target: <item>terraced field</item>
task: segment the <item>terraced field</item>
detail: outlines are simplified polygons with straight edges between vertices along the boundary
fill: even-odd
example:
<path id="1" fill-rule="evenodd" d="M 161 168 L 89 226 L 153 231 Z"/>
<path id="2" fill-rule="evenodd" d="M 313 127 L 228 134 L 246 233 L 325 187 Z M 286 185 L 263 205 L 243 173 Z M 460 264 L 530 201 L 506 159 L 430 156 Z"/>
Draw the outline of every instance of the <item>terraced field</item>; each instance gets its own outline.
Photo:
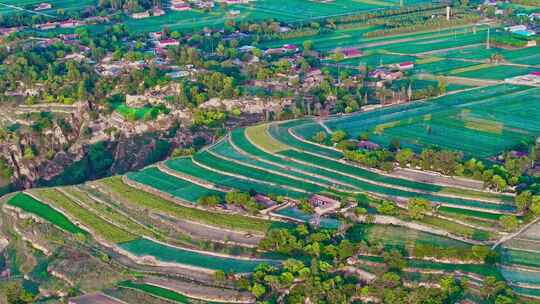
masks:
<path id="1" fill-rule="evenodd" d="M 154 167 L 150 167 L 141 171 L 129 173 L 128 178 L 139 183 L 155 188 L 160 191 L 162 191 L 182 200 L 195 204 L 199 197 L 207 195 L 217 195 L 222 196 L 221 192 L 211 190 L 203 187 L 175 177 L 162 172 L 158 169 Z"/>
<path id="2" fill-rule="evenodd" d="M 9 200 L 7 204 L 14 207 L 19 208 L 25 211 L 35 215 L 45 220 L 58 227 L 71 233 L 85 233 L 85 231 L 80 228 L 72 223 L 68 218 L 58 211 L 26 194 L 19 193 Z"/>
<path id="3" fill-rule="evenodd" d="M 317 149 L 326 149 L 307 143 L 301 143 L 301 148 L 304 152 L 292 149 L 286 150 L 278 153 L 279 157 L 259 150 L 246 139 L 242 139 L 242 132 L 237 130 L 232 133 L 232 142 L 238 147 L 244 147 L 244 152 L 255 153 L 259 157 L 269 162 L 273 162 L 277 163 L 287 161 L 287 167 L 295 170 L 312 173 L 317 179 L 326 178 L 331 181 L 339 181 L 352 186 L 358 191 L 367 191 L 373 193 L 390 197 L 425 197 L 431 200 L 455 207 L 467 207 L 491 210 L 510 211 L 514 209 L 511 205 L 499 204 L 492 204 L 484 202 L 479 202 L 472 199 L 459 199 L 448 197 L 435 195 L 436 193 L 444 191 L 443 187 L 415 182 L 407 180 L 394 178 L 378 174 L 371 171 L 317 155 Z M 292 142 L 295 138 L 286 137 Z M 317 147 L 314 151 L 310 147 Z M 277 134 L 282 134 L 286 132 L 280 132 Z M 430 192 L 435 194 L 425 193 Z"/>
<path id="4" fill-rule="evenodd" d="M 78 227 L 74 222 L 81 223 L 92 237 L 104 240 L 112 244 L 134 256 L 145 258 L 152 257 L 157 261 L 171 265 L 175 264 L 212 271 L 219 270 L 230 272 L 251 272 L 262 260 L 226 256 L 213 253 L 184 248 L 155 241 L 146 237 L 152 237 L 156 234 L 132 219 L 94 199 L 85 192 L 73 187 L 69 188 L 47 189 L 37 189 L 30 191 L 34 197 L 20 193 L 8 200 L 7 204 L 39 217 L 70 233 L 89 235 L 86 231 Z M 229 216 L 216 214 L 212 216 L 223 225 L 224 218 L 228 218 L 235 223 L 234 227 L 242 227 L 242 216 Z M 259 229 L 264 229 L 265 221 L 252 219 Z M 153 205 L 160 200 L 147 193 L 147 198 L 154 198 L 146 201 Z M 204 212 L 192 210 L 191 215 L 188 211 L 182 216 L 199 215 Z M 277 263 L 276 261 L 265 260 L 268 264 Z M 191 220 L 197 220 L 193 216 Z"/>
<path id="5" fill-rule="evenodd" d="M 158 261 L 168 263 L 173 263 L 208 269 L 239 273 L 250 272 L 263 260 L 244 260 L 217 256 L 170 246 L 152 241 L 147 239 L 142 238 L 133 241 L 121 243 L 119 247 L 139 257 L 150 256 L 155 257 Z"/>
<path id="6" fill-rule="evenodd" d="M 460 151 L 469 156 L 480 158 L 487 158 L 502 152 L 524 141 L 534 140 L 540 133 L 539 125 L 532 123 L 540 118 L 540 103 L 529 101 L 538 99 L 540 92 L 537 88 L 523 87 L 503 84 L 495 86 L 480 88 L 435 99 L 429 102 L 419 102 L 342 117 L 332 118 L 324 122 L 332 130 L 344 130 L 353 137 L 365 131 L 370 133 L 370 139 L 382 145 L 388 145 L 393 138 L 399 138 L 403 146 L 418 150 L 433 145 L 448 149 Z M 308 140 L 314 135 L 315 131 L 312 127 L 315 123 L 293 126 L 287 126 L 297 134 Z M 284 131 L 274 131 L 276 136 L 289 137 Z"/>

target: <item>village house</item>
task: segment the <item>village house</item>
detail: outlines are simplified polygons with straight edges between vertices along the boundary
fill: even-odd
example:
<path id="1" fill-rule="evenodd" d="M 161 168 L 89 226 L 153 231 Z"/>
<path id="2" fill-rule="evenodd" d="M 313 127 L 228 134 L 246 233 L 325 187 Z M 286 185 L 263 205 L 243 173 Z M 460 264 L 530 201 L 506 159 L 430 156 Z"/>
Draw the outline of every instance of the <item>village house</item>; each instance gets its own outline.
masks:
<path id="1" fill-rule="evenodd" d="M 187 11 L 192 10 L 191 6 L 189 4 L 183 3 L 180 3 L 176 4 L 172 4 L 171 6 L 171 10 L 178 11 Z"/>
<path id="2" fill-rule="evenodd" d="M 152 11 L 152 16 L 160 16 L 165 15 L 165 11 L 162 9 L 158 7 L 154 7 Z"/>
<path id="3" fill-rule="evenodd" d="M 370 72 L 369 72 L 368 76 L 371 78 L 379 79 L 387 81 L 391 81 L 399 79 L 403 76 L 403 72 L 399 71 L 392 71 L 388 69 L 384 68 L 378 68 L 374 70 Z"/>
<path id="4" fill-rule="evenodd" d="M 71 41 L 75 40 L 79 38 L 79 34 L 78 34 L 72 33 L 74 34 L 62 34 L 58 35 L 58 38 L 65 41 Z"/>
<path id="5" fill-rule="evenodd" d="M 52 9 L 52 5 L 53 4 L 44 2 L 39 4 L 34 8 L 34 11 L 39 11 L 43 10 Z"/>
<path id="6" fill-rule="evenodd" d="M 256 202 L 261 205 L 265 207 L 263 208 L 269 208 L 273 206 L 277 205 L 277 203 L 268 197 L 264 195 L 260 194 L 257 194 L 253 197 Z"/>
<path id="7" fill-rule="evenodd" d="M 150 17 L 150 12 L 148 11 L 143 11 L 145 12 L 134 13 L 130 16 L 134 19 L 141 19 Z"/>
<path id="8" fill-rule="evenodd" d="M 344 58 L 348 59 L 351 58 L 355 58 L 363 55 L 362 54 L 358 49 L 354 48 L 344 48 L 346 49 L 342 49 L 341 52 L 344 56 Z"/>
<path id="9" fill-rule="evenodd" d="M 150 32 L 149 35 L 151 39 L 156 40 L 160 40 L 163 36 L 164 33 L 161 31 L 157 32 Z"/>
<path id="10" fill-rule="evenodd" d="M 69 20 L 60 21 L 59 23 L 59 27 L 64 28 L 71 28 L 76 27 L 84 24 L 78 21 L 73 19 L 69 19 Z"/>
<path id="11" fill-rule="evenodd" d="M 299 51 L 299 49 L 296 45 L 290 44 L 285 44 L 286 45 L 283 45 L 282 49 L 285 51 L 283 52 L 294 53 Z"/>
<path id="12" fill-rule="evenodd" d="M 200 9 L 210 9 L 214 7 L 214 2 L 212 1 L 204 1 L 200 0 L 195 2 L 195 6 Z"/>
<path id="13" fill-rule="evenodd" d="M 398 68 L 403 71 L 404 70 L 410 70 L 414 68 L 414 63 L 409 61 L 405 62 L 403 62 L 398 64 L 397 67 Z"/>
<path id="14" fill-rule="evenodd" d="M 46 23 L 34 25 L 36 26 L 34 27 L 40 30 L 46 30 L 55 29 L 59 24 L 56 22 L 48 22 Z"/>
<path id="15" fill-rule="evenodd" d="M 0 28 L 0 36 L 7 36 L 15 32 L 19 31 L 19 28 L 15 27 L 12 27 L 8 28 Z"/>
<path id="16" fill-rule="evenodd" d="M 160 40 L 156 42 L 156 46 L 159 48 L 165 48 L 171 46 L 177 46 L 179 45 L 179 41 L 175 39 L 169 38 L 161 40 Z"/>
<path id="17" fill-rule="evenodd" d="M 251 52 L 255 49 L 255 47 L 250 45 L 246 45 L 241 47 L 240 48 L 239 46 L 238 51 L 242 53 Z"/>
<path id="18" fill-rule="evenodd" d="M 341 202 L 326 196 L 315 194 L 310 198 L 309 202 L 314 209 L 317 214 L 321 215 L 333 212 L 337 210 L 341 206 Z"/>
<path id="19" fill-rule="evenodd" d="M 324 78 L 321 70 L 319 69 L 314 68 L 307 72 L 304 78 L 303 83 L 304 88 L 311 88 L 317 86 L 322 82 Z"/>
<path id="20" fill-rule="evenodd" d="M 361 149 L 372 151 L 375 150 L 377 150 L 381 147 L 378 144 L 367 140 L 360 140 L 357 145 L 358 148 Z"/>

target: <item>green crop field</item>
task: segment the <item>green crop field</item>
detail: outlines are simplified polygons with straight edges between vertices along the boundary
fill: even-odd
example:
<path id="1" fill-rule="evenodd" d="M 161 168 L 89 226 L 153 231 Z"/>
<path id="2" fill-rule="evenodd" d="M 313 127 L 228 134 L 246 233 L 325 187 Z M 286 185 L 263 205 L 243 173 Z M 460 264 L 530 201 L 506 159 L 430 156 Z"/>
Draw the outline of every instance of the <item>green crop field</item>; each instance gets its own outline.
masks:
<path id="1" fill-rule="evenodd" d="M 145 185 L 167 193 L 182 200 L 192 203 L 196 203 L 198 198 L 208 195 L 216 195 L 223 196 L 220 192 L 208 189 L 190 182 L 162 172 L 158 168 L 152 167 L 136 172 L 127 173 L 128 178 L 132 180 Z"/>
<path id="2" fill-rule="evenodd" d="M 540 95 L 540 89 L 508 85 L 500 85 L 476 89 L 435 99 L 427 103 L 414 103 L 337 118 L 330 119 L 324 123 L 332 130 L 342 129 L 352 136 L 356 136 L 363 132 L 369 132 L 371 140 L 387 146 L 393 138 L 399 138 L 403 146 L 419 150 L 433 145 L 453 150 L 462 151 L 467 156 L 482 158 L 493 156 L 524 141 L 530 141 L 540 135 L 540 126 L 534 123 L 540 118 L 540 103 L 534 102 Z M 292 128 L 294 132 L 309 140 L 314 135 L 309 124 Z M 287 133 L 282 130 L 279 134 Z"/>
<path id="3" fill-rule="evenodd" d="M 358 224 L 348 231 L 346 235 L 347 238 L 353 240 L 363 240 L 371 244 L 381 244 L 390 247 L 405 249 L 410 252 L 411 252 L 416 245 L 427 245 L 450 248 L 466 248 L 471 246 L 465 243 L 427 233 L 414 230 L 403 227 L 392 226 L 387 225 Z"/>
<path id="4" fill-rule="evenodd" d="M 141 19 L 128 19 L 125 23 L 131 31 L 157 31 L 166 26 L 172 30 L 189 31 L 206 27 L 222 26 L 228 20 L 242 21 L 247 20 L 263 20 L 274 19 L 283 22 L 303 22 L 303 21 L 364 12 L 374 10 L 386 9 L 399 7 L 399 1 L 395 0 L 338 0 L 327 3 L 321 2 L 297 0 L 259 0 L 246 4 L 227 5 L 225 11 L 217 7 L 209 12 L 197 9 L 186 11 L 168 11 L 166 15 Z M 427 3 L 427 0 L 405 0 L 404 4 L 413 5 Z M 234 9 L 240 13 L 234 16 L 229 16 L 227 12 Z"/>
<path id="5" fill-rule="evenodd" d="M 170 263 L 175 263 L 214 270 L 220 270 L 228 272 L 232 271 L 237 273 L 250 272 L 262 261 L 258 260 L 246 260 L 231 258 L 214 256 L 206 254 L 165 245 L 146 239 L 138 239 L 132 241 L 119 244 L 121 248 L 139 257 L 148 256 L 152 256 L 160 261 Z"/>
<path id="6" fill-rule="evenodd" d="M 281 163 L 284 161 L 283 157 L 287 157 L 287 166 L 303 172 L 311 173 L 321 177 L 326 178 L 330 181 L 335 180 L 346 183 L 354 187 L 360 191 L 368 191 L 374 193 L 392 196 L 409 197 L 424 197 L 430 200 L 445 203 L 457 208 L 466 206 L 490 210 L 502 210 L 509 211 L 515 209 L 511 204 L 499 205 L 476 201 L 475 198 L 484 197 L 500 199 L 505 202 L 511 200 L 507 197 L 495 196 L 473 191 L 469 193 L 465 193 L 462 195 L 470 195 L 472 199 L 458 199 L 437 195 L 438 192 L 443 193 L 451 193 L 454 191 L 460 192 L 456 189 L 448 188 L 417 182 L 385 176 L 357 167 L 353 166 L 334 160 L 295 150 L 288 150 L 278 153 L 281 157 L 264 152 L 258 149 L 245 139 L 244 133 L 241 130 L 232 132 L 231 140 L 239 149 L 243 149 L 247 153 L 252 153 L 258 157 L 274 163 Z M 410 188 L 410 191 L 397 188 Z M 419 193 L 428 191 L 434 194 Z M 387 185 L 377 184 L 383 183 Z"/>
<path id="7" fill-rule="evenodd" d="M 44 189 L 33 189 L 31 193 L 41 199 L 61 209 L 98 235 L 99 236 L 109 241 L 116 243 L 130 241 L 136 238 L 136 236 L 106 221 L 97 215 L 90 211 L 81 207 L 66 196 L 53 188 Z"/>
<path id="8" fill-rule="evenodd" d="M 94 213 L 99 214 L 134 234 L 150 236 L 156 238 L 161 238 L 160 234 L 156 233 L 151 229 L 137 223 L 127 216 L 119 212 L 103 203 L 96 201 L 85 192 L 81 191 L 74 187 L 66 187 L 62 188 L 66 193 L 81 203 L 87 208 L 91 209 Z"/>
<path id="9" fill-rule="evenodd" d="M 168 289 L 149 284 L 139 283 L 129 281 L 119 282 L 118 286 L 120 287 L 134 289 L 160 298 L 164 298 L 174 302 L 181 303 L 189 304 L 191 299 L 181 294 Z"/>
<path id="10" fill-rule="evenodd" d="M 364 191 L 395 197 L 402 197 L 406 198 L 421 197 L 425 198 L 431 201 L 443 203 L 455 208 L 468 207 L 477 208 L 495 212 L 500 211 L 512 211 L 516 208 L 509 204 L 495 204 L 476 201 L 473 199 L 463 199 L 440 196 L 433 194 L 423 194 L 380 185 L 356 180 L 343 176 L 341 180 L 354 184 Z M 431 185 L 413 182 L 406 180 L 389 178 L 384 176 L 375 174 L 369 171 L 371 178 L 367 177 L 366 171 L 356 167 L 345 165 L 341 163 L 321 158 L 308 154 L 302 154 L 293 150 L 282 153 L 286 156 L 300 160 L 315 163 L 320 166 L 335 170 L 339 170 L 348 174 L 353 175 L 370 180 L 386 180 L 392 183 L 396 186 L 400 185 L 404 187 L 408 185 L 420 187 L 424 186 L 428 187 Z"/>
<path id="11" fill-rule="evenodd" d="M 282 195 L 294 198 L 301 198 L 307 196 L 303 193 L 290 190 L 279 187 L 247 180 L 218 173 L 196 165 L 190 158 L 179 158 L 166 161 L 165 164 L 168 168 L 196 178 L 210 182 L 214 184 L 247 192 L 254 190 L 260 193 Z"/>
<path id="12" fill-rule="evenodd" d="M 52 8 L 47 10 L 39 11 L 39 12 L 48 14 L 52 15 L 56 15 L 56 10 L 63 10 L 67 11 L 74 10 L 81 10 L 87 7 L 97 5 L 98 0 L 84 0 L 80 1 L 74 0 L 57 0 L 48 2 L 52 4 Z M 29 10 L 33 10 L 36 6 L 45 1 L 37 0 L 23 0 L 19 1 L 11 0 L 5 0 L 0 3 L 5 4 L 0 6 L 0 15 L 13 14 L 21 11 L 17 9 L 10 7 L 4 5 L 10 5 Z"/>
<path id="13" fill-rule="evenodd" d="M 539 68 L 535 68 L 516 66 L 498 65 L 496 66 L 490 66 L 484 67 L 480 69 L 476 69 L 471 71 L 466 71 L 461 73 L 453 74 L 455 76 L 471 78 L 487 79 L 494 80 L 503 80 L 507 78 L 511 78 L 517 76 L 526 75 L 534 71 L 539 71 Z"/>
<path id="14" fill-rule="evenodd" d="M 8 201 L 7 204 L 21 209 L 25 211 L 33 214 L 45 220 L 62 229 L 71 233 L 87 233 L 77 226 L 73 224 L 70 220 L 61 213 L 57 211 L 49 206 L 35 199 L 28 195 L 22 193 L 18 193 Z"/>
<path id="15" fill-rule="evenodd" d="M 206 224 L 211 226 L 237 230 L 259 232 L 264 232 L 273 227 L 283 227 L 283 224 L 266 220 L 258 219 L 232 214 L 224 214 L 181 206 L 172 202 L 150 193 L 129 186 L 123 183 L 120 177 L 113 177 L 101 181 L 101 183 L 111 190 L 122 195 L 122 197 L 130 203 L 145 209 L 153 210 L 176 217 Z"/>
<path id="16" fill-rule="evenodd" d="M 303 181 L 267 172 L 262 170 L 249 167 L 240 164 L 222 160 L 214 156 L 207 152 L 201 152 L 194 155 L 194 160 L 209 167 L 211 167 L 217 170 L 251 178 L 257 180 L 291 187 L 311 193 L 318 193 L 326 190 L 325 188 L 320 186 Z"/>

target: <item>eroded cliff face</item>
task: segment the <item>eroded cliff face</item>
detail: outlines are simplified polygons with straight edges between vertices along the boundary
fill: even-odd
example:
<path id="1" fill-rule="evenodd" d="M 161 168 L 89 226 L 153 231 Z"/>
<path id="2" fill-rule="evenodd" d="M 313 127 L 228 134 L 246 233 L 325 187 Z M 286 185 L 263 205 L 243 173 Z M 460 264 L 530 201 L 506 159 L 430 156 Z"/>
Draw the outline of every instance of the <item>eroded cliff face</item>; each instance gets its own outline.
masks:
<path id="1" fill-rule="evenodd" d="M 92 179 L 124 172 L 141 168 L 151 163 L 167 157 L 173 148 L 189 146 L 194 135 L 188 130 L 179 130 L 175 137 L 168 137 L 158 133 L 150 133 L 129 137 L 111 138 L 95 143 L 75 144 L 65 151 L 56 152 L 51 157 L 37 156 L 32 159 L 25 158 L 24 151 L 27 141 L 21 141 L 1 146 L 2 155 L 9 155 L 8 162 L 13 169 L 12 181 L 15 189 L 22 189 L 51 184 L 77 183 L 84 179 Z M 72 178 L 63 172 L 76 172 Z M 53 135 L 49 138 L 53 141 L 59 139 Z M 75 170 L 69 171 L 71 167 L 80 167 Z M 92 154 L 95 149 L 99 150 Z"/>
<path id="2" fill-rule="evenodd" d="M 90 120 L 87 115 L 71 114 L 63 119 L 61 124 L 57 121 L 47 130 L 39 135 L 28 133 L 12 137 L 8 140 L 0 142 L 0 152 L 7 163 L 12 169 L 12 190 L 24 189 L 40 186 L 47 186 L 80 183 L 91 179 L 95 179 L 139 169 L 152 163 L 165 159 L 176 148 L 192 147 L 195 138 L 199 142 L 210 144 L 215 140 L 215 130 L 204 128 L 195 129 L 179 123 L 173 119 L 157 128 L 151 122 L 144 127 L 145 132 L 132 132 L 136 128 L 141 128 L 140 124 L 124 128 L 116 128 L 114 132 L 103 132 L 111 126 L 102 119 Z M 262 119 L 261 115 L 249 115 L 244 118 L 231 120 L 226 123 L 226 127 L 231 128 L 252 123 Z M 96 124 L 101 124 L 101 128 L 96 128 Z M 29 151 L 34 151 L 31 156 Z"/>

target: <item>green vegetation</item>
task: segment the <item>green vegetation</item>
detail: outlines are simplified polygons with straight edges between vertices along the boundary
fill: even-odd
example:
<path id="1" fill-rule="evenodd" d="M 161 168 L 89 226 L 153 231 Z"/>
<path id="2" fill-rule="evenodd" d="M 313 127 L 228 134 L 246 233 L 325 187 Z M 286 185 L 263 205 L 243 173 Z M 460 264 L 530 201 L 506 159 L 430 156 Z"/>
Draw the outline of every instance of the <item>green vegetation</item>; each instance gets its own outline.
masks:
<path id="1" fill-rule="evenodd" d="M 159 287 L 154 285 L 129 281 L 125 281 L 118 284 L 119 287 L 135 289 L 158 297 L 167 299 L 176 302 L 189 304 L 190 302 L 189 298 L 181 294 L 171 290 Z"/>
<path id="2" fill-rule="evenodd" d="M 62 210 L 81 223 L 89 229 L 99 237 L 103 238 L 111 242 L 117 243 L 130 241 L 135 239 L 136 236 L 108 222 L 89 210 L 83 208 L 71 200 L 66 196 L 57 190 L 53 189 L 35 189 L 30 192 L 40 199 Z"/>
<path id="3" fill-rule="evenodd" d="M 169 194 L 174 197 L 192 203 L 196 203 L 198 198 L 204 195 L 215 195 L 222 196 L 220 192 L 208 189 L 185 180 L 177 178 L 162 172 L 156 167 L 150 167 L 137 172 L 128 173 L 127 177 L 132 180 L 147 186 L 151 187 Z"/>
<path id="4" fill-rule="evenodd" d="M 135 222 L 132 219 L 101 202 L 96 201 L 86 193 L 74 187 L 59 188 L 76 200 L 85 208 L 91 209 L 91 211 L 103 217 L 112 222 L 113 222 L 127 231 L 139 235 L 152 236 L 160 239 L 161 235 L 150 228 L 146 227 Z"/>
<path id="5" fill-rule="evenodd" d="M 269 221 L 251 218 L 233 214 L 224 214 L 191 208 L 184 207 L 154 195 L 124 184 L 119 176 L 100 181 L 113 191 L 121 196 L 130 203 L 141 207 L 165 213 L 176 217 L 199 222 L 213 226 L 235 230 L 239 230 L 259 232 L 265 232 L 273 226 L 279 224 Z"/>
<path id="6" fill-rule="evenodd" d="M 139 239 L 119 244 L 121 248 L 139 257 L 150 256 L 155 257 L 158 261 L 170 263 L 175 263 L 214 270 L 219 270 L 236 273 L 251 272 L 262 261 L 258 260 L 246 260 L 231 258 L 215 256 L 203 253 L 196 252 L 157 243 L 147 239 Z"/>
<path id="7" fill-rule="evenodd" d="M 33 214 L 49 222 L 62 229 L 72 233 L 79 233 L 84 234 L 86 232 L 77 226 L 73 224 L 70 220 L 61 213 L 57 211 L 49 206 L 37 200 L 26 194 L 22 193 L 18 193 L 14 196 L 8 200 L 7 204 L 21 209 L 25 211 Z"/>

